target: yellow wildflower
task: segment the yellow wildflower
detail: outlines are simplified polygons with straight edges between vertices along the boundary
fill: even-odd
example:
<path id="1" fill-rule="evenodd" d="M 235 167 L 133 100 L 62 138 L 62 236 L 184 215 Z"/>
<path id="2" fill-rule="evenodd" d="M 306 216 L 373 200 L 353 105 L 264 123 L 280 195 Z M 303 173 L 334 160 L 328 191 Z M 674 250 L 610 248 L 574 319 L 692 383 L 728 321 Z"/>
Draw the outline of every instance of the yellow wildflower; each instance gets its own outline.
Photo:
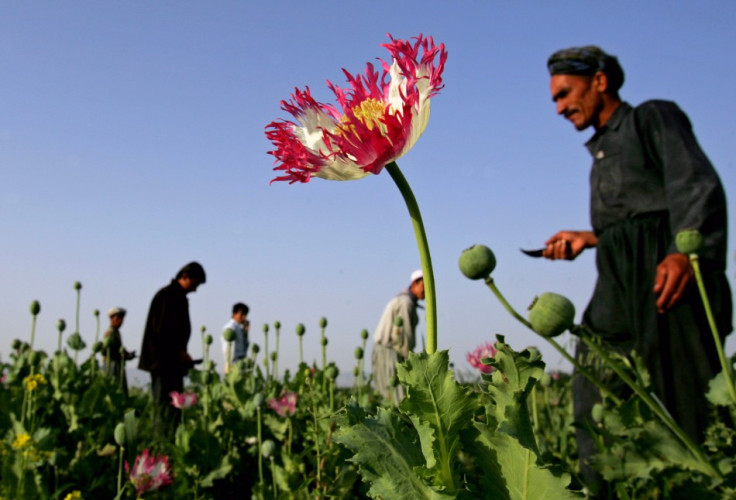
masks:
<path id="1" fill-rule="evenodd" d="M 42 374 L 35 374 L 25 377 L 24 381 L 26 388 L 29 392 L 33 391 L 38 385 L 45 385 L 47 382 L 45 378 Z"/>
<path id="2" fill-rule="evenodd" d="M 32 439 L 28 433 L 24 433 L 17 436 L 12 444 L 12 448 L 17 450 L 25 448 L 29 443 Z"/>
<path id="3" fill-rule="evenodd" d="M 65 496 L 64 500 L 77 500 L 82 498 L 81 493 L 79 490 L 75 490 Z"/>

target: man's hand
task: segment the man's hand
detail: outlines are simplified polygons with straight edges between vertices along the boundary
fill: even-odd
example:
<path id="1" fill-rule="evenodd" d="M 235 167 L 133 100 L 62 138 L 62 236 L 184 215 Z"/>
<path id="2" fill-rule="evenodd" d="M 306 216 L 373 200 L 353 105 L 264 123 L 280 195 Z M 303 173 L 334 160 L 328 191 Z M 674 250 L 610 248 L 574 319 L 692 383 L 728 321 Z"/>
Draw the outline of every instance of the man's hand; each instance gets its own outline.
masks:
<path id="1" fill-rule="evenodd" d="M 560 231 L 545 242 L 546 248 L 542 254 L 545 258 L 553 260 L 565 259 L 566 260 L 574 260 L 584 249 L 596 247 L 598 240 L 594 233 L 590 231 Z"/>
<path id="2" fill-rule="evenodd" d="M 658 297 L 656 303 L 657 309 L 660 314 L 665 312 L 674 306 L 682 297 L 686 288 L 692 277 L 692 270 L 688 256 L 680 253 L 667 255 L 657 267 L 653 291 Z"/>

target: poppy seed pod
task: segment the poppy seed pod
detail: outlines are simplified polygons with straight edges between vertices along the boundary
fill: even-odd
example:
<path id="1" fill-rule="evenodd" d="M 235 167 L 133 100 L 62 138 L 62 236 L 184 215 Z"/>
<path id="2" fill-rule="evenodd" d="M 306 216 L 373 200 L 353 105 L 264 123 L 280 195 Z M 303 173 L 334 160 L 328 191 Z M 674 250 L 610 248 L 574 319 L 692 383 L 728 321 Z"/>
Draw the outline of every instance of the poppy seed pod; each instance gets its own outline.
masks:
<path id="1" fill-rule="evenodd" d="M 114 430 L 114 438 L 116 443 L 120 446 L 124 446 L 126 437 L 125 426 L 123 423 L 118 423 Z"/>
<path id="2" fill-rule="evenodd" d="M 683 229 L 677 233 L 675 240 L 676 247 L 679 252 L 686 254 L 697 254 L 701 249 L 703 245 L 703 235 L 696 229 Z"/>
<path id="3" fill-rule="evenodd" d="M 299 323 L 296 327 L 296 332 L 297 336 L 303 336 L 305 333 L 305 326 L 301 323 Z"/>
<path id="4" fill-rule="evenodd" d="M 324 317 L 323 317 L 319 320 L 319 324 L 320 328 L 325 328 L 327 325 L 327 319 Z"/>
<path id="5" fill-rule="evenodd" d="M 575 311 L 574 305 L 565 297 L 556 293 L 546 292 L 535 299 L 529 309 L 529 321 L 534 331 L 547 338 L 551 338 L 555 337 L 573 326 Z"/>
<path id="6" fill-rule="evenodd" d="M 357 347 L 354 352 L 354 355 L 357 360 L 363 359 L 364 355 L 364 352 L 362 348 L 361 347 Z"/>
<path id="7" fill-rule="evenodd" d="M 74 284 L 74 289 L 78 291 L 81 290 L 82 286 L 81 282 L 77 281 Z"/>
<path id="8" fill-rule="evenodd" d="M 276 444 L 273 440 L 267 439 L 262 444 L 262 455 L 266 458 L 271 458 L 275 452 L 276 448 Z"/>
<path id="9" fill-rule="evenodd" d="M 398 327 L 402 327 L 403 325 L 403 318 L 399 316 L 397 316 L 394 321 L 394 326 Z"/>
<path id="10" fill-rule="evenodd" d="M 201 325 L 201 333 L 205 333 L 206 329 L 207 328 L 203 325 L 202 327 Z"/>
<path id="11" fill-rule="evenodd" d="M 274 328 L 278 330 L 279 329 L 281 328 L 281 324 L 278 320 L 274 322 Z"/>
<path id="12" fill-rule="evenodd" d="M 92 346 L 92 352 L 96 354 L 97 353 L 101 352 L 103 348 L 103 343 L 99 341 L 96 341 Z"/>
<path id="13" fill-rule="evenodd" d="M 96 308 L 93 312 L 94 316 L 98 317 L 100 313 L 101 312 L 97 309 Z"/>
<path id="14" fill-rule="evenodd" d="M 33 300 L 30 305 L 30 313 L 34 316 L 38 315 L 40 312 L 41 308 L 40 304 L 37 300 Z"/>
<path id="15" fill-rule="evenodd" d="M 60 318 L 57 322 L 57 329 L 60 333 L 64 331 L 66 327 L 66 325 L 65 320 L 61 319 Z"/>
<path id="16" fill-rule="evenodd" d="M 226 328 L 223 333 L 223 337 L 227 342 L 231 342 L 235 340 L 236 338 L 236 334 L 234 330 L 230 328 Z"/>
<path id="17" fill-rule="evenodd" d="M 591 411 L 591 416 L 594 422 L 599 423 L 603 422 L 604 413 L 604 409 L 602 404 L 600 403 L 596 403 L 593 407 Z"/>
<path id="18" fill-rule="evenodd" d="M 361 339 L 366 340 L 368 339 L 369 335 L 369 334 L 368 330 L 364 329 L 361 332 Z"/>
<path id="19" fill-rule="evenodd" d="M 269 325 L 266 323 L 264 323 L 262 327 L 263 333 L 267 334 L 269 330 Z"/>
<path id="20" fill-rule="evenodd" d="M 330 380 L 335 380 L 339 374 L 339 370 L 337 368 L 334 364 L 330 364 L 325 370 L 325 376 Z"/>
<path id="21" fill-rule="evenodd" d="M 496 266 L 496 258 L 492 251 L 487 246 L 475 244 L 462 252 L 458 262 L 461 272 L 468 278 L 474 280 L 484 279 L 488 278 Z"/>
<path id="22" fill-rule="evenodd" d="M 327 346 L 328 344 L 328 339 L 326 337 L 322 337 L 320 342 L 322 346 Z"/>
<path id="23" fill-rule="evenodd" d="M 258 354 L 260 351 L 260 347 L 258 344 L 254 343 L 254 345 L 253 343 L 251 349 L 253 353 L 254 354 Z"/>
<path id="24" fill-rule="evenodd" d="M 78 332 L 74 332 L 67 340 L 67 344 L 69 348 L 76 351 L 80 351 L 84 349 L 86 345 L 81 336 Z"/>
<path id="25" fill-rule="evenodd" d="M 213 341 L 213 339 L 212 335 L 209 334 L 205 336 L 205 344 L 207 345 L 211 345 Z"/>
<path id="26" fill-rule="evenodd" d="M 270 357 L 272 361 L 276 361 L 278 358 L 278 353 L 276 351 L 272 351 L 274 352 L 271 352 Z"/>

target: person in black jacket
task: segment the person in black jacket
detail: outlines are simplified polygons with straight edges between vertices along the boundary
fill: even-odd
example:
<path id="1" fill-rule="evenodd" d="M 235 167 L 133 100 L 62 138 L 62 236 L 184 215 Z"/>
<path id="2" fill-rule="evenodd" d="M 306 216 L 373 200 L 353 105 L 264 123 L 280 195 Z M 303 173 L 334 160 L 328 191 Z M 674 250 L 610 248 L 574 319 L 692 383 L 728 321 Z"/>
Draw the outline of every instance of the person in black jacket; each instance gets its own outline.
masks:
<path id="1" fill-rule="evenodd" d="M 605 347 L 626 356 L 634 350 L 650 373 L 653 390 L 680 426 L 696 441 L 701 441 L 708 422 L 706 394 L 708 381 L 720 371 L 717 353 L 687 255 L 676 250 L 674 239 L 680 229 L 697 229 L 703 235 L 704 245 L 699 254 L 704 277 L 720 333 L 724 336 L 732 331 L 732 309 L 730 289 L 724 273 L 727 241 L 727 211 L 725 194 L 718 175 L 695 138 L 688 118 L 673 101 L 651 100 L 634 107 L 621 100 L 618 92 L 625 78 L 617 59 L 594 45 L 560 50 L 549 57 L 550 90 L 558 114 L 569 120 L 579 132 L 592 126 L 595 132 L 585 145 L 594 159 L 590 177 L 590 207 L 592 230 L 560 231 L 548 240 L 543 255 L 550 259 L 574 259 L 587 248 L 595 248 L 598 277 L 593 294 L 581 322 L 600 337 Z M 596 387 L 578 374 L 573 380 L 575 418 L 579 423 L 588 419 L 593 405 L 601 399 Z M 584 425 L 576 430 L 583 477 L 594 495 L 601 483 L 585 462 L 594 452 L 593 443 Z M 610 388 L 626 397 L 623 385 L 616 378 L 606 381 Z M 583 360 L 587 350 L 579 342 L 576 355 Z"/>
<path id="2" fill-rule="evenodd" d="M 143 336 L 139 365 L 139 369 L 150 372 L 152 385 L 151 386 L 154 405 L 153 427 L 155 435 L 162 433 L 169 438 L 181 418 L 180 412 L 171 405 L 169 394 L 173 391 L 183 392 L 183 379 L 194 363 L 187 351 L 187 347 L 191 332 L 191 327 L 187 295 L 197 290 L 198 286 L 206 282 L 205 270 L 198 262 L 191 262 L 181 269 L 171 283 L 158 291 L 151 302 Z"/>

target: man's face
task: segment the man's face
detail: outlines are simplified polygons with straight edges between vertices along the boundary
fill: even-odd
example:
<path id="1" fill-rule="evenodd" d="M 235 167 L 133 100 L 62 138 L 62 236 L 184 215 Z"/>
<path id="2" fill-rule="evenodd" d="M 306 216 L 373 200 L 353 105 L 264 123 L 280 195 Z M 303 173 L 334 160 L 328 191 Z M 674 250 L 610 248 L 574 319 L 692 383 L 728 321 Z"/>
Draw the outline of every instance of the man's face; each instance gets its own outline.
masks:
<path id="1" fill-rule="evenodd" d="M 599 115 L 604 103 L 602 95 L 599 91 L 598 80 L 596 76 L 566 75 L 552 75 L 550 82 L 550 89 L 552 98 L 556 105 L 556 112 L 570 121 L 579 132 L 592 125 L 598 128 L 600 119 Z"/>
<path id="2" fill-rule="evenodd" d="M 423 279 L 420 279 L 412 283 L 411 288 L 412 293 L 419 299 L 425 299 L 425 291 Z"/>
<path id="3" fill-rule="evenodd" d="M 124 317 L 124 316 L 118 314 L 114 314 L 116 315 L 110 316 L 110 323 L 113 328 L 120 328 L 123 323 Z"/>
<path id="4" fill-rule="evenodd" d="M 180 284 L 187 294 L 188 293 L 195 292 L 201 283 L 199 280 L 191 278 L 185 273 L 179 280 Z"/>
<path id="5" fill-rule="evenodd" d="M 247 319 L 247 314 L 246 314 L 241 311 L 237 311 L 237 312 L 233 314 L 233 317 L 234 321 L 242 325 L 244 325 Z"/>

